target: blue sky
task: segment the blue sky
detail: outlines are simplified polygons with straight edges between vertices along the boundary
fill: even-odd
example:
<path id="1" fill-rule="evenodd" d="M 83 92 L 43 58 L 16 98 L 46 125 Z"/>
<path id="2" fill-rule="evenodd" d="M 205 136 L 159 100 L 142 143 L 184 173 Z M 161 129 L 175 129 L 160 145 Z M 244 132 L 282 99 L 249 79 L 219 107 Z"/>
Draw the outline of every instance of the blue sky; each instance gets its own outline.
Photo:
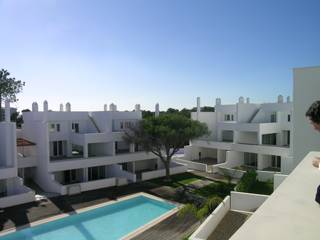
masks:
<path id="1" fill-rule="evenodd" d="M 33 101 L 41 102 L 47 99 L 52 110 L 58 109 L 59 104 L 70 101 L 74 110 L 102 110 L 104 103 L 115 102 L 120 110 L 131 110 L 136 103 L 140 103 L 143 109 L 153 109 L 155 103 L 159 101 L 161 109 L 173 108 L 193 107 L 197 96 L 201 97 L 203 105 L 213 105 L 215 97 L 221 97 L 223 103 L 234 103 L 239 96 L 250 97 L 253 101 L 260 102 L 275 101 L 277 94 L 292 95 L 292 67 L 320 65 L 320 1 L 316 0 L 207 0 L 114 0 L 87 1 L 81 0 L 0 0 L 0 27 L 2 33 L 0 39 L 0 68 L 6 68 L 17 78 L 27 82 L 23 93 L 19 95 L 20 101 L 15 105 L 21 109 L 30 108 Z"/>

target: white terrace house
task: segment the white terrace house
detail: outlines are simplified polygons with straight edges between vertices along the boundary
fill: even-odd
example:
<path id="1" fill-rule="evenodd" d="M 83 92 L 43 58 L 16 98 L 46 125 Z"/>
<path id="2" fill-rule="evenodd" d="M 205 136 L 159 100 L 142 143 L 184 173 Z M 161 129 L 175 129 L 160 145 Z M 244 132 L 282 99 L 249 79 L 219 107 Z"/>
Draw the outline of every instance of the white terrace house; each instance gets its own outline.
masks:
<path id="1" fill-rule="evenodd" d="M 24 123 L 22 128 L 21 137 L 26 141 L 35 143 L 36 148 L 34 160 L 25 161 L 18 173 L 25 177 L 32 177 L 44 191 L 62 194 L 71 194 L 101 188 L 127 184 L 133 182 L 164 176 L 165 172 L 162 162 L 154 154 L 145 152 L 140 146 L 126 143 L 123 139 L 124 131 L 142 118 L 140 105 L 136 105 L 134 111 L 118 112 L 116 105 L 111 104 L 108 112 L 105 104 L 104 111 L 90 112 L 77 112 L 71 111 L 71 105 L 67 102 L 64 112 L 63 105 L 60 105 L 60 111 L 49 111 L 47 102 L 45 100 L 42 113 L 38 109 L 38 103 L 33 103 L 31 112 L 23 112 Z M 185 166 L 172 163 L 171 174 L 187 171 Z"/>
<path id="2" fill-rule="evenodd" d="M 235 177 L 241 177 L 245 169 L 252 168 L 258 170 L 259 177 L 263 179 L 272 179 L 274 172 L 281 172 L 285 173 L 289 172 L 292 159 L 291 149 L 290 144 L 292 124 L 291 125 L 292 105 L 288 96 L 287 102 L 283 102 L 283 96 L 280 95 L 277 102 L 258 104 L 251 103 L 248 97 L 245 102 L 243 97 L 240 97 L 238 103 L 230 105 L 222 105 L 220 98 L 216 99 L 215 112 L 200 112 L 200 98 L 197 99 L 197 112 L 192 113 L 192 119 L 198 120 L 207 124 L 212 135 L 190 141 L 190 145 L 185 146 L 185 155 L 183 160 L 177 160 L 188 164 L 189 168 L 201 169 L 211 172 L 219 172 L 231 174 Z"/>
<path id="3" fill-rule="evenodd" d="M 5 121 L 0 123 L 0 208 L 3 208 L 11 206 L 29 202 L 34 201 L 35 195 L 33 191 L 23 185 L 23 179 L 18 176 L 18 169 L 16 135 L 16 127 L 15 123 L 10 123 L 10 107 L 9 102 L 6 102 L 5 107 Z"/>

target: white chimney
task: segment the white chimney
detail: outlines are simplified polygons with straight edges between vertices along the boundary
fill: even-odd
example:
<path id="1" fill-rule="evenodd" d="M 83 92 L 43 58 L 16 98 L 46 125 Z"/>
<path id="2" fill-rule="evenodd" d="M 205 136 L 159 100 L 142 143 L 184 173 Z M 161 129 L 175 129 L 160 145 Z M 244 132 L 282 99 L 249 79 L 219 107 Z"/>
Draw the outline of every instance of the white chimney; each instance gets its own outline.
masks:
<path id="1" fill-rule="evenodd" d="M 244 97 L 240 96 L 242 97 L 239 97 L 239 103 L 243 104 L 244 102 Z"/>
<path id="2" fill-rule="evenodd" d="M 68 101 L 68 103 L 66 103 L 66 112 L 71 112 L 71 105 Z"/>
<path id="3" fill-rule="evenodd" d="M 135 107 L 135 111 L 138 111 L 136 112 L 141 111 L 141 107 L 140 104 L 136 104 Z"/>
<path id="4" fill-rule="evenodd" d="M 278 97 L 278 103 L 283 103 L 284 101 L 283 97 L 284 96 L 280 95 Z"/>
<path id="5" fill-rule="evenodd" d="M 108 107 L 107 104 L 104 104 L 104 111 L 108 111 Z"/>
<path id="6" fill-rule="evenodd" d="M 38 112 L 38 103 L 37 102 L 33 102 L 32 105 L 32 112 Z"/>
<path id="7" fill-rule="evenodd" d="M 60 112 L 61 112 L 65 111 L 63 109 L 63 104 L 60 104 Z"/>
<path id="8" fill-rule="evenodd" d="M 246 103 L 249 104 L 250 102 L 250 98 L 248 96 L 246 99 Z"/>
<path id="9" fill-rule="evenodd" d="M 216 98 L 216 105 L 221 105 L 221 98 Z"/>
<path id="10" fill-rule="evenodd" d="M 158 117 L 160 113 L 159 103 L 158 102 L 155 106 L 155 117 Z"/>
<path id="11" fill-rule="evenodd" d="M 287 96 L 287 103 L 290 103 L 291 102 L 290 97 L 291 96 Z"/>
<path id="12" fill-rule="evenodd" d="M 117 106 L 113 103 L 111 103 L 109 107 L 110 111 L 117 111 Z"/>
<path id="13" fill-rule="evenodd" d="M 43 103 L 43 110 L 44 112 L 48 112 L 48 103 L 46 99 Z"/>

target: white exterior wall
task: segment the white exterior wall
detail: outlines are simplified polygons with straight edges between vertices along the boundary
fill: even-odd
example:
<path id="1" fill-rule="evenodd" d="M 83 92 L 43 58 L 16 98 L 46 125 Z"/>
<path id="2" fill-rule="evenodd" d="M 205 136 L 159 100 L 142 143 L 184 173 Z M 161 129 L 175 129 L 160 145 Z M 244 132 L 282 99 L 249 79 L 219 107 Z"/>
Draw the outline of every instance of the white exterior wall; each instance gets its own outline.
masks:
<path id="1" fill-rule="evenodd" d="M 241 102 L 231 105 L 222 105 L 218 100 L 215 109 L 215 114 L 211 115 L 199 112 L 199 121 L 204 122 L 210 125 L 210 130 L 217 134 L 210 137 L 204 137 L 191 141 L 189 146 L 185 146 L 185 155 L 184 159 L 189 160 L 195 160 L 199 158 L 199 153 L 204 148 L 209 148 L 217 150 L 217 155 L 218 163 L 227 162 L 222 168 L 239 166 L 243 164 L 243 152 L 254 153 L 259 154 L 258 169 L 263 169 L 271 166 L 271 155 L 281 156 L 281 171 L 287 172 L 290 167 L 292 158 L 292 152 L 291 145 L 287 146 L 286 138 L 288 133 L 285 131 L 290 131 L 292 137 L 292 122 L 288 122 L 288 116 L 292 114 L 292 102 L 279 103 L 275 98 L 275 102 L 271 103 L 256 104 Z M 277 138 L 277 145 L 262 145 L 262 134 L 276 134 Z M 233 132 L 233 142 L 224 142 L 222 137 L 224 131 L 229 131 Z M 233 120 L 228 121 L 224 118 L 226 114 L 233 115 Z M 271 115 L 276 113 L 276 122 L 271 122 Z M 192 118 L 196 118 L 196 113 L 192 113 Z"/>
<path id="2" fill-rule="evenodd" d="M 305 116 L 306 112 L 310 106 L 314 101 L 320 100 L 319 90 L 320 88 L 320 67 L 308 67 L 306 68 L 297 68 L 293 70 L 294 78 L 294 91 L 293 95 L 294 101 L 293 123 L 293 127 L 294 131 L 292 135 L 293 153 L 293 164 L 291 170 L 299 163 L 308 152 L 313 151 L 320 151 L 320 136 L 319 132 L 315 131 L 311 125 L 310 126 L 309 121 Z"/>
<path id="3" fill-rule="evenodd" d="M 141 119 L 142 115 L 140 109 L 133 112 L 119 112 L 115 108 L 111 111 L 91 112 L 52 111 L 48 112 L 42 112 L 36 111 L 23 113 L 24 122 L 22 132 L 19 134 L 24 138 L 36 143 L 36 158 L 34 162 L 29 161 L 28 165 L 35 164 L 35 180 L 45 191 L 52 192 L 56 192 L 61 194 L 74 193 L 78 191 L 85 191 L 103 187 L 111 186 L 129 181 L 136 182 L 136 175 L 125 171 L 116 164 L 121 163 L 132 163 L 128 165 L 134 170 L 141 168 L 155 167 L 154 159 L 155 155 L 150 153 L 142 152 L 134 152 L 134 148 L 123 141 L 124 129 L 120 128 L 120 122 L 128 122 L 135 123 Z M 79 169 L 80 188 L 75 186 L 64 186 L 59 183 L 63 178 L 62 174 L 64 170 Z M 87 168 L 97 166 L 107 166 L 107 175 L 113 179 L 106 178 L 96 181 L 87 181 Z M 53 153 L 53 141 L 63 141 L 63 155 L 60 160 L 50 158 Z M 79 149 L 83 151 L 83 156 L 72 156 L 72 145 L 76 145 Z M 130 153 L 118 154 L 115 153 L 115 141 L 118 145 L 118 149 L 130 149 Z M 52 131 L 48 129 L 51 124 L 60 124 L 60 131 L 57 131 L 57 127 Z M 73 123 L 79 124 L 79 132 L 76 133 L 71 127 Z M 136 168 L 134 161 L 145 160 L 138 163 Z"/>
<path id="4" fill-rule="evenodd" d="M 253 212 L 257 209 L 268 199 L 268 195 L 255 194 L 249 193 L 231 191 L 231 196 L 230 194 L 231 200 L 231 210 L 236 210 L 240 211 Z"/>
<path id="5" fill-rule="evenodd" d="M 223 201 L 223 202 L 219 204 L 217 208 L 212 212 L 200 226 L 189 238 L 191 240 L 206 240 L 216 228 L 222 219 L 223 219 L 230 209 L 230 196 L 227 196 Z"/>

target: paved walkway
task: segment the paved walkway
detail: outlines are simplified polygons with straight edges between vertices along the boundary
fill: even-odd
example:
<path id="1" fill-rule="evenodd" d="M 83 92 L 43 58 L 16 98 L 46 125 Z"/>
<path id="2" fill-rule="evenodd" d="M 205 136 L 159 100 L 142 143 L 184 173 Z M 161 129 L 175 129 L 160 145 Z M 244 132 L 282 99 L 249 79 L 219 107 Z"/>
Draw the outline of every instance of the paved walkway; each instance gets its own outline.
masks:
<path id="1" fill-rule="evenodd" d="M 200 222 L 195 218 L 190 216 L 183 218 L 179 218 L 176 214 L 163 221 L 151 228 L 147 230 L 138 236 L 132 239 L 135 240 L 181 240 L 185 238 L 194 232 L 200 224 Z"/>

